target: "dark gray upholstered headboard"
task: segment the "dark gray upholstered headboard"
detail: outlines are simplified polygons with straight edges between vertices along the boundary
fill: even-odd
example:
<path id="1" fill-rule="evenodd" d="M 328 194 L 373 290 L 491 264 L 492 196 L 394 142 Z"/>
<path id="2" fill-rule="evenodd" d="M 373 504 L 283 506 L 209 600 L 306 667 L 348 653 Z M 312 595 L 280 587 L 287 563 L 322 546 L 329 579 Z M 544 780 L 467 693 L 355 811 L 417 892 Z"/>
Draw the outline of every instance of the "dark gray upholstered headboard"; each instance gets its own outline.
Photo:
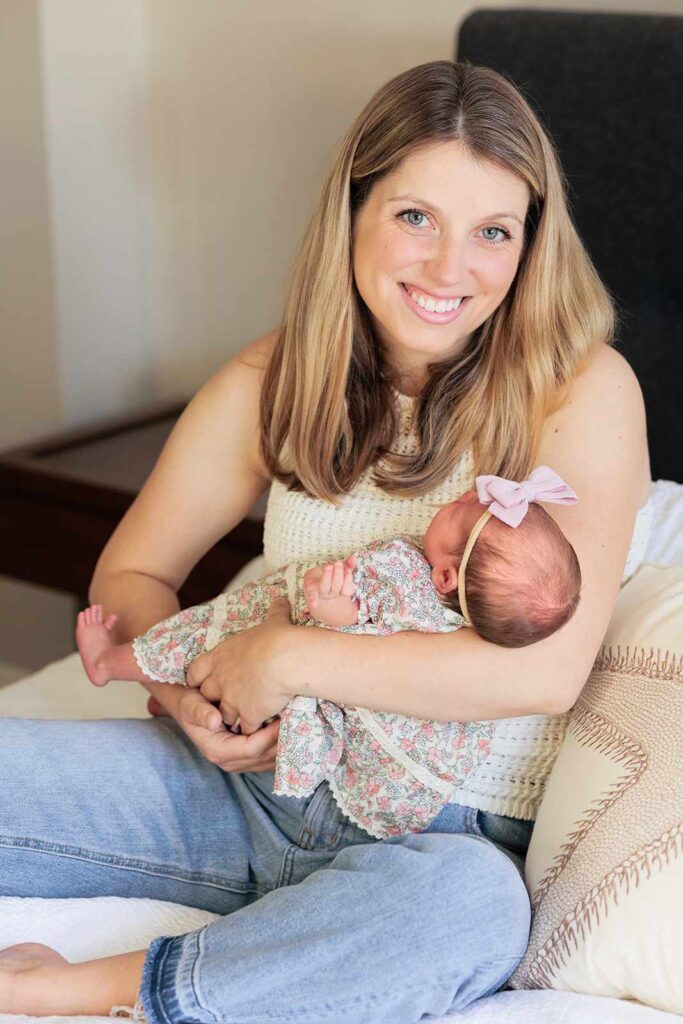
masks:
<path id="1" fill-rule="evenodd" d="M 475 11 L 460 25 L 455 58 L 495 68 L 512 79 L 540 115 L 556 145 L 569 183 L 569 197 L 575 222 L 601 276 L 616 301 L 620 316 L 617 345 L 635 370 L 645 394 L 653 476 L 683 481 L 683 17 L 518 9 L 490 10 Z"/>

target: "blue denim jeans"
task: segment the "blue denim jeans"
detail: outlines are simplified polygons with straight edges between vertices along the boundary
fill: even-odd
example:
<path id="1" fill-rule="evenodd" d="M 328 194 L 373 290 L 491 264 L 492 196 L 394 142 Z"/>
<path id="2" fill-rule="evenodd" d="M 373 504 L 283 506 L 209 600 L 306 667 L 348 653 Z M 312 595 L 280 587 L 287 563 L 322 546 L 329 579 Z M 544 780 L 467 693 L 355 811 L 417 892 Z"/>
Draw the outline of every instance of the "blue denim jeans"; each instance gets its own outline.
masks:
<path id="1" fill-rule="evenodd" d="M 375 841 L 340 814 L 325 783 L 306 799 L 273 796 L 271 773 L 227 774 L 207 762 L 171 720 L 42 721 L 0 720 L 0 895 L 52 897 L 132 896 L 167 900 L 216 912 L 222 918 L 192 934 L 154 940 L 145 960 L 141 996 L 150 1024 L 258 1024 L 299 1021 L 303 1024 L 412 1024 L 425 1015 L 443 1015 L 501 987 L 524 955 L 531 913 L 520 871 L 531 825 L 454 804 L 446 806 L 427 831 Z"/>

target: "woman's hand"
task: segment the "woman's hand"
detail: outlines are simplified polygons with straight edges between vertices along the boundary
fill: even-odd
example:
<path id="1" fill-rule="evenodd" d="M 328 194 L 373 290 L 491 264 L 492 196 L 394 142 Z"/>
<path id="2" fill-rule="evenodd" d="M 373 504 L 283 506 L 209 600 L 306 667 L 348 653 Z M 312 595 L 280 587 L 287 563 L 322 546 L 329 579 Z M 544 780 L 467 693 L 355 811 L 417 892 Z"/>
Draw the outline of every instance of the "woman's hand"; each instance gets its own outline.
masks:
<path id="1" fill-rule="evenodd" d="M 199 688 L 203 698 L 218 705 L 223 721 L 232 727 L 238 725 L 245 739 L 257 734 L 263 723 L 283 709 L 294 694 L 288 690 L 283 658 L 287 633 L 297 629 L 291 622 L 290 603 L 283 597 L 272 602 L 265 622 L 226 639 L 210 651 L 198 656 L 189 668 L 186 678 L 188 687 Z"/>
<path id="2" fill-rule="evenodd" d="M 150 711 L 154 714 L 167 713 L 174 719 L 206 759 L 224 771 L 268 771 L 274 769 L 279 729 L 279 719 L 249 735 L 237 735 L 230 732 L 222 720 L 220 711 L 197 690 L 173 684 L 155 682 L 146 684 L 151 694 Z"/>

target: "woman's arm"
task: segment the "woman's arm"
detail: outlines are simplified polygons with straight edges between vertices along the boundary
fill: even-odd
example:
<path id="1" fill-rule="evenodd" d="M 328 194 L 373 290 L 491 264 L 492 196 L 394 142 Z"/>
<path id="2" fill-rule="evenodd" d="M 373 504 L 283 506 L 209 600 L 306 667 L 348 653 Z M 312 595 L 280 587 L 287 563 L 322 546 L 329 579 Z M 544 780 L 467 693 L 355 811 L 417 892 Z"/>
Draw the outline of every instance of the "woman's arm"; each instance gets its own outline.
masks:
<path id="1" fill-rule="evenodd" d="M 248 346 L 216 373 L 187 406 L 174 428 L 149 479 L 107 543 L 96 566 L 89 593 L 90 602 L 102 604 L 107 614 L 114 612 L 119 616 L 115 638 L 120 643 L 146 631 L 150 626 L 178 610 L 177 591 L 197 562 L 218 540 L 242 520 L 269 484 L 258 450 L 260 383 L 266 355 L 275 338 L 275 331 Z"/>
<path id="2" fill-rule="evenodd" d="M 259 402 L 263 368 L 278 334 L 276 330 L 248 346 L 216 374 L 195 397 L 179 419 L 147 483 L 106 546 L 98 562 L 90 590 L 90 600 L 103 605 L 106 614 L 117 613 L 116 640 L 123 643 L 178 610 L 177 590 L 201 556 L 246 515 L 269 484 L 259 453 Z M 265 770 L 273 766 L 277 740 L 277 722 L 250 738 L 228 733 L 218 712 L 199 693 L 169 684 L 149 681 L 143 684 L 155 701 L 174 717 L 206 758 L 226 770 Z"/>
<path id="3" fill-rule="evenodd" d="M 271 715 L 275 706 L 297 693 L 365 707 L 438 720 L 474 720 L 562 712 L 573 705 L 589 673 L 605 633 L 617 595 L 638 507 L 646 500 L 650 480 L 643 399 L 636 378 L 621 354 L 605 345 L 575 383 L 563 407 L 547 420 L 536 463 L 551 465 L 572 487 L 581 499 L 575 508 L 548 507 L 577 551 L 583 576 L 581 603 L 572 620 L 554 636 L 522 649 L 505 649 L 485 642 L 469 628 L 442 635 L 411 632 L 380 638 L 293 627 L 276 611 L 265 625 L 226 642 L 240 668 L 239 679 L 226 658 L 212 662 L 213 651 L 195 662 L 204 695 L 221 694 L 224 708 L 238 712 L 246 732 L 254 725 L 265 707 Z"/>

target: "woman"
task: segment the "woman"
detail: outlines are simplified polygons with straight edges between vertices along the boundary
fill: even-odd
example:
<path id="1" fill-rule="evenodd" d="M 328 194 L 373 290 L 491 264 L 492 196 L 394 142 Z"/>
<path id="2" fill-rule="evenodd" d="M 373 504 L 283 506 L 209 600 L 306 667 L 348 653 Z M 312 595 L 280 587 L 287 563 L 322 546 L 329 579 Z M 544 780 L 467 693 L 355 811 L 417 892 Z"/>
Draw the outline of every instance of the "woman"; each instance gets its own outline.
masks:
<path id="1" fill-rule="evenodd" d="M 187 690 L 154 682 L 146 688 L 176 721 L 63 723 L 4 722 L 2 757 L 12 757 L 13 796 L 1 819 L 10 823 L 2 885 L 11 895 L 144 895 L 204 907 L 226 915 L 197 934 L 155 940 L 150 949 L 73 966 L 41 948 L 19 947 L 5 956 L 0 1007 L 26 1013 L 102 1013 L 139 995 L 149 1022 L 291 1020 L 299 1016 L 332 1022 L 413 1021 L 459 1008 L 503 985 L 525 952 L 530 909 L 519 870 L 542 787 L 562 736 L 565 712 L 576 700 L 604 635 L 629 553 L 635 552 L 650 481 L 642 397 L 630 368 L 611 347 L 612 306 L 570 222 L 555 153 L 527 104 L 506 80 L 487 69 L 441 61 L 411 69 L 381 88 L 351 128 L 328 177 L 296 266 L 282 328 L 248 346 L 205 386 L 183 414 L 148 483 L 110 541 L 96 570 L 90 598 L 121 615 L 117 636 L 129 639 L 178 609 L 176 591 L 201 555 L 240 520 L 272 481 L 264 539 L 268 563 L 342 556 L 374 537 L 423 532 L 437 503 L 469 489 L 476 471 L 520 478 L 539 462 L 552 466 L 580 494 L 579 506 L 552 512 L 579 555 L 584 581 L 581 606 L 569 625 L 551 638 L 518 651 L 496 648 L 466 630 L 441 635 L 403 634 L 379 639 L 290 626 L 285 603 L 261 626 L 232 638 L 194 661 Z M 324 785 L 309 799 L 275 798 L 270 786 L 278 723 L 260 726 L 296 693 L 434 720 L 496 720 L 491 759 L 424 832 L 375 842 L 340 815 Z M 227 730 L 239 717 L 243 735 Z"/>

